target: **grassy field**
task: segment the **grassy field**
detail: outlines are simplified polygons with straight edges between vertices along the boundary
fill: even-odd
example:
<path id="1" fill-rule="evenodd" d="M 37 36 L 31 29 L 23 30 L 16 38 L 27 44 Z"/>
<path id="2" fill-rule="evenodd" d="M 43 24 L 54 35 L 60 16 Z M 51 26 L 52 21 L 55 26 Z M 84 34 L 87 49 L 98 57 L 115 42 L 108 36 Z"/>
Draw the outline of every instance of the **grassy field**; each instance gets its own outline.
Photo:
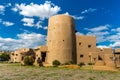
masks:
<path id="1" fill-rule="evenodd" d="M 71 69 L 61 68 L 49 67 L 45 68 L 47 67 L 43 67 L 27 66 L 19 66 L 21 65 L 17 63 L 17 64 L 4 63 L 0 63 L 0 80 L 120 80 L 120 72 L 118 71 L 119 72 L 107 71 L 98 71 L 90 69 L 83 69 L 85 68 L 77 69 Z"/>

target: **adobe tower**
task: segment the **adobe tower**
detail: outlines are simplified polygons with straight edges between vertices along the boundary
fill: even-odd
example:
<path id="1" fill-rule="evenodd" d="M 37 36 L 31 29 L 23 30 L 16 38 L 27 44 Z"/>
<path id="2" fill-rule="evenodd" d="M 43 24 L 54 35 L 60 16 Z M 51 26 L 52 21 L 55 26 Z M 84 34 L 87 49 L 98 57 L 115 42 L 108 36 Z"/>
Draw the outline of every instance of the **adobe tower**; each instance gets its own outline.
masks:
<path id="1" fill-rule="evenodd" d="M 49 20 L 48 27 L 47 42 L 48 50 L 47 54 L 46 61 L 47 62 L 51 65 L 53 64 L 51 63 L 55 60 L 57 60 L 61 62 L 62 64 L 67 62 L 72 61 L 75 63 L 77 61 L 74 59 L 76 55 L 76 49 L 75 45 L 76 47 L 75 42 L 76 44 L 75 35 L 74 20 L 73 18 L 67 15 L 54 15 L 56 16 L 52 16 Z"/>

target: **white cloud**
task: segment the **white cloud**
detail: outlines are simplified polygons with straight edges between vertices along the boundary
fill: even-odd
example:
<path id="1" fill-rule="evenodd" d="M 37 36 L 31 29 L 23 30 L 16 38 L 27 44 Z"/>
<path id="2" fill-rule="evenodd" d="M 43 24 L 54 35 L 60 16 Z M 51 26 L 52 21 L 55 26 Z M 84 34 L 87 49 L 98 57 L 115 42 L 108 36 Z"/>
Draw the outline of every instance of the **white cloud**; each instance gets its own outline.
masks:
<path id="1" fill-rule="evenodd" d="M 111 31 L 118 32 L 120 32 L 120 28 L 119 27 L 115 29 L 111 29 Z"/>
<path id="2" fill-rule="evenodd" d="M 47 20 L 50 16 L 52 16 L 56 14 L 60 11 L 61 8 L 58 6 L 54 4 L 49 1 L 45 1 L 45 3 L 43 4 L 37 4 L 31 3 L 28 5 L 24 4 L 26 3 L 19 4 L 21 5 L 17 4 L 16 4 L 15 8 L 12 9 L 15 11 L 19 11 L 20 14 L 24 16 L 31 17 L 35 17 L 33 16 L 38 17 L 40 17 L 43 21 L 46 17 Z"/>
<path id="3" fill-rule="evenodd" d="M 83 14 L 96 11 L 97 9 L 90 8 L 88 9 L 87 9 L 81 12 L 81 14 Z"/>
<path id="4" fill-rule="evenodd" d="M 11 26 L 15 24 L 12 22 L 7 21 L 3 21 L 2 24 L 6 26 Z"/>
<path id="5" fill-rule="evenodd" d="M 84 16 L 79 16 L 71 15 L 67 12 L 65 13 L 64 14 L 64 15 L 68 15 L 71 16 L 76 20 L 80 20 L 84 19 Z"/>
<path id="6" fill-rule="evenodd" d="M 24 18 L 21 20 L 25 23 L 22 25 L 27 26 L 33 27 L 34 25 L 34 19 L 32 18 Z"/>
<path id="7" fill-rule="evenodd" d="M 71 15 L 67 12 L 65 13 L 63 14 L 65 15 Z"/>
<path id="8" fill-rule="evenodd" d="M 120 39 L 119 42 L 115 42 L 109 45 L 110 47 L 115 48 L 120 48 Z"/>
<path id="9" fill-rule="evenodd" d="M 73 18 L 77 20 L 81 20 L 84 19 L 84 16 L 72 16 Z"/>
<path id="10" fill-rule="evenodd" d="M 76 31 L 76 35 L 85 35 L 83 33 L 77 32 Z"/>
<path id="11" fill-rule="evenodd" d="M 19 34 L 17 35 L 18 39 L 6 38 L 4 38 L 0 37 L 0 49 L 3 50 L 14 50 L 20 48 L 27 47 L 25 48 L 29 47 L 27 48 L 33 48 L 40 45 L 45 45 L 46 43 L 46 36 L 41 34 L 33 33 L 21 33 L 23 34 Z"/>
<path id="12" fill-rule="evenodd" d="M 25 17 L 21 20 L 25 23 L 22 24 L 25 26 L 32 27 L 36 27 L 37 29 L 42 28 L 42 29 L 46 29 L 47 28 L 42 26 L 43 20 L 47 19 L 52 16 L 58 14 L 58 12 L 62 9 L 60 7 L 54 4 L 49 1 L 45 1 L 45 3 L 43 4 L 37 4 L 31 3 L 28 5 L 27 5 L 24 3 L 19 4 L 15 4 L 15 7 L 11 9 L 15 12 L 19 12 L 19 14 L 24 16 Z M 36 18 L 37 18 L 40 20 L 36 20 Z M 35 18 L 33 17 L 37 17 Z M 34 21 L 35 19 L 35 23 Z"/>
<path id="13" fill-rule="evenodd" d="M 109 29 L 110 25 L 106 24 L 106 25 L 96 27 L 89 29 L 90 28 L 86 28 L 84 29 L 90 31 L 95 32 L 107 30 Z"/>
<path id="14" fill-rule="evenodd" d="M 11 9 L 12 10 L 15 12 L 19 11 L 18 10 L 16 7 Z"/>
<path id="15" fill-rule="evenodd" d="M 42 25 L 41 26 L 42 21 L 39 21 L 34 25 L 38 28 L 36 29 L 43 28 L 44 29 Z"/>
<path id="16" fill-rule="evenodd" d="M 100 49 L 107 48 L 111 48 L 108 46 L 104 45 L 100 45 L 98 46 L 96 47 L 98 48 L 102 48 Z"/>
<path id="17" fill-rule="evenodd" d="M 85 30 L 90 31 L 85 35 L 92 35 L 97 37 L 97 43 L 107 41 L 106 35 L 107 36 L 111 33 L 107 30 L 109 30 L 110 25 L 107 24 L 105 25 L 92 28 L 88 29 L 90 28 L 85 28 Z"/>
<path id="18" fill-rule="evenodd" d="M 45 30 L 49 28 L 46 26 L 42 28 Z"/>
<path id="19" fill-rule="evenodd" d="M 6 26 L 10 26 L 14 25 L 14 23 L 9 21 L 4 21 L 1 19 L 0 18 L 0 23 Z"/>
<path id="20" fill-rule="evenodd" d="M 21 21 L 25 22 L 22 24 L 25 26 L 32 27 L 36 27 L 37 29 L 41 28 L 45 29 L 44 28 L 41 24 L 42 24 L 42 21 L 39 21 L 35 23 L 34 20 L 34 18 L 23 18 Z"/>
<path id="21" fill-rule="evenodd" d="M 0 14 L 4 15 L 5 7 L 2 5 L 0 5 Z"/>

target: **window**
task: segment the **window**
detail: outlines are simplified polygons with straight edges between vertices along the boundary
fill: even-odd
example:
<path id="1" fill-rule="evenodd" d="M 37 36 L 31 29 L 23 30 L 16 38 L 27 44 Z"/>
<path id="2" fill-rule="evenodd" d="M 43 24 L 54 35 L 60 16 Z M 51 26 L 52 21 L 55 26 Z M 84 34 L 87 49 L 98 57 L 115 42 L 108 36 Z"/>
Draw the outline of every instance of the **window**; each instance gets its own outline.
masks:
<path id="1" fill-rule="evenodd" d="M 80 58 L 83 58 L 84 56 L 85 55 L 80 55 Z"/>
<path id="2" fill-rule="evenodd" d="M 81 45 L 81 42 L 79 42 L 79 45 Z"/>
<path id="3" fill-rule="evenodd" d="M 63 41 L 64 43 L 64 40 Z"/>
<path id="4" fill-rule="evenodd" d="M 99 56 L 98 56 L 98 60 L 104 60 Z"/>
<path id="5" fill-rule="evenodd" d="M 18 56 L 18 54 L 15 55 Z"/>
<path id="6" fill-rule="evenodd" d="M 88 48 L 91 48 L 91 45 L 88 45 Z"/>

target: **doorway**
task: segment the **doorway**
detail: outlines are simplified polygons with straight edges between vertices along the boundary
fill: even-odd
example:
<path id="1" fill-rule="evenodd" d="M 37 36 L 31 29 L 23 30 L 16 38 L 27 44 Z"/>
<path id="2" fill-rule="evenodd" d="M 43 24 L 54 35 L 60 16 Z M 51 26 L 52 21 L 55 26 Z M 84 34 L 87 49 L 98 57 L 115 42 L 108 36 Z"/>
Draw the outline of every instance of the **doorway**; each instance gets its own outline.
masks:
<path id="1" fill-rule="evenodd" d="M 45 62 L 46 54 L 46 52 L 41 52 L 42 62 Z"/>

